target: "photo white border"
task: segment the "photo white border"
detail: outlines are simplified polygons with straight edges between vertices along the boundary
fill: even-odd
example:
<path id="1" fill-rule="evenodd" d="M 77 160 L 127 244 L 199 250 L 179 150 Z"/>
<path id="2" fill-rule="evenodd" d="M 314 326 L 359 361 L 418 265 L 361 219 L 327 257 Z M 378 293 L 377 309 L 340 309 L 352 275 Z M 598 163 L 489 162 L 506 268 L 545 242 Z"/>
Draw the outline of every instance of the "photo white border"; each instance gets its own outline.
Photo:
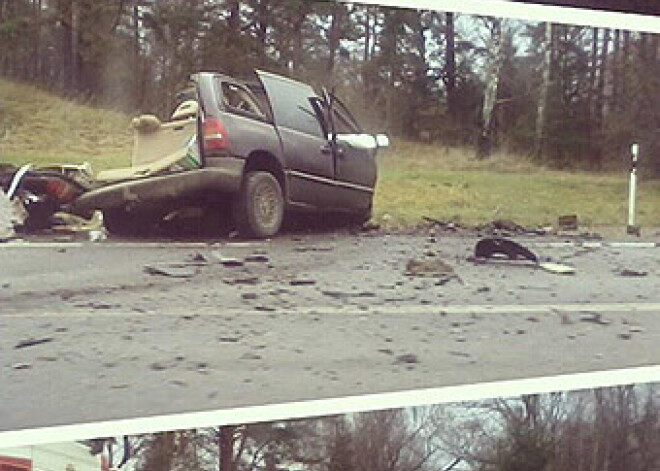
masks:
<path id="1" fill-rule="evenodd" d="M 225 425 L 298 419 L 358 412 L 479 400 L 497 397 L 515 397 L 527 394 L 538 394 L 660 382 L 660 366 L 641 367 L 472 384 L 466 385 L 296 402 L 202 412 L 185 413 L 81 424 L 56 426 L 0 432 L 0 449 L 49 443 L 59 443 L 101 437 L 150 433 Z M 461 14 L 501 17 L 537 22 L 547 22 L 655 33 L 660 33 L 660 17 L 566 7 L 523 3 L 511 0 L 337 0 L 346 3 L 355 3 L 423 10 L 449 11 Z"/>
<path id="2" fill-rule="evenodd" d="M 51 443 L 60 443 L 93 438 L 151 433 L 198 428 L 300 419 L 359 412 L 471 401 L 500 397 L 516 397 L 529 394 L 542 394 L 619 386 L 633 384 L 660 383 L 660 366 L 641 367 L 513 380 L 500 381 L 386 393 L 294 402 L 280 404 L 165 415 L 121 420 L 116 420 L 74 425 L 55 426 L 14 431 L 0 432 L 0 453 L 4 448 Z"/>
<path id="3" fill-rule="evenodd" d="M 660 33 L 660 16 L 644 15 L 632 13 L 623 13 L 590 9 L 525 3 L 514 0 L 360 0 L 356 1 L 346 0 L 338 0 L 344 3 L 368 4 L 389 7 L 396 7 L 420 10 L 430 10 L 454 12 L 461 14 L 470 14 L 483 16 L 502 17 L 537 22 L 550 22 L 554 23 L 607 28 L 652 33 Z"/>

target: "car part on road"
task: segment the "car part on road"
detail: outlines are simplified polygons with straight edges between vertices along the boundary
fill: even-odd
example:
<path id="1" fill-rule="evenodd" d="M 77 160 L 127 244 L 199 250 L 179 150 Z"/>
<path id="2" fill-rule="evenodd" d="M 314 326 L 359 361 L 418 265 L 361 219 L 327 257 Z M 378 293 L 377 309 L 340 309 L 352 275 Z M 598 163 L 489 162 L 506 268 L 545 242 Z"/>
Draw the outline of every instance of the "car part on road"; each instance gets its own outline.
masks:
<path id="1" fill-rule="evenodd" d="M 567 265 L 556 263 L 549 261 L 540 261 L 537 255 L 522 245 L 509 239 L 496 237 L 494 238 L 485 238 L 478 241 L 475 247 L 474 257 L 476 261 L 491 260 L 508 260 L 510 261 L 523 260 L 531 262 L 537 267 L 549 272 L 559 274 L 573 274 L 575 269 Z"/>
<path id="2" fill-rule="evenodd" d="M 536 255 L 528 249 L 517 243 L 511 240 L 502 238 L 485 238 L 478 241 L 475 248 L 475 257 L 490 259 L 503 256 L 511 260 L 524 259 L 532 262 L 537 263 L 538 259 Z"/>

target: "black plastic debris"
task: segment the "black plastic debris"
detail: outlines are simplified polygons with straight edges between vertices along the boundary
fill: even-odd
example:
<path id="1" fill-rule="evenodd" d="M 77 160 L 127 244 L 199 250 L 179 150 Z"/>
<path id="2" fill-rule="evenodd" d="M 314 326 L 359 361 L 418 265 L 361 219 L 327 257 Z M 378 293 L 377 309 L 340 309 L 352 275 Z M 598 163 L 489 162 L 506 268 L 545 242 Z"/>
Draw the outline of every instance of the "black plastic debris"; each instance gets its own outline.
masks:
<path id="1" fill-rule="evenodd" d="M 146 274 L 176 278 L 192 278 L 197 274 L 197 270 L 195 267 L 184 264 L 161 264 L 159 265 L 148 265 L 144 266 L 143 270 Z"/>
<path id="2" fill-rule="evenodd" d="M 619 272 L 619 276 L 626 277 L 645 277 L 649 274 L 647 273 L 648 272 L 629 269 L 623 269 Z"/>
<path id="3" fill-rule="evenodd" d="M 475 246 L 475 254 L 474 261 L 481 262 L 489 260 L 497 260 L 516 261 L 520 260 L 530 262 L 535 266 L 549 272 L 557 274 L 572 274 L 576 271 L 573 267 L 548 261 L 541 262 L 536 254 L 527 248 L 516 242 L 509 239 L 497 237 L 480 239 Z"/>
<path id="4" fill-rule="evenodd" d="M 510 260 L 526 259 L 534 263 L 538 263 L 538 257 L 528 249 L 520 244 L 511 240 L 502 238 L 485 238 L 478 241 L 475 248 L 475 257 L 490 259 L 500 257 L 504 257 Z"/>
<path id="5" fill-rule="evenodd" d="M 50 337 L 41 338 L 37 339 L 33 338 L 20 341 L 19 343 L 15 345 L 14 349 L 21 349 L 39 345 L 47 343 L 54 341 L 54 338 Z"/>

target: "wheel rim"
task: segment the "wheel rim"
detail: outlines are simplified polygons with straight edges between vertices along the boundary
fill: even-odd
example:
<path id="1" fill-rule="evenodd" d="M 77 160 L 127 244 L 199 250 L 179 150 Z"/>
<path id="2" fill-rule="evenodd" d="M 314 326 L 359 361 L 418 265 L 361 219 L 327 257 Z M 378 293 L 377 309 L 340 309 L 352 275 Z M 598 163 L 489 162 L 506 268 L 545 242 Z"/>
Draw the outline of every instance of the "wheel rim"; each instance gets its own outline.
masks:
<path id="1" fill-rule="evenodd" d="M 271 227 L 277 224 L 279 214 L 280 198 L 276 188 L 271 184 L 262 184 L 257 187 L 255 193 L 255 215 L 262 225 Z"/>

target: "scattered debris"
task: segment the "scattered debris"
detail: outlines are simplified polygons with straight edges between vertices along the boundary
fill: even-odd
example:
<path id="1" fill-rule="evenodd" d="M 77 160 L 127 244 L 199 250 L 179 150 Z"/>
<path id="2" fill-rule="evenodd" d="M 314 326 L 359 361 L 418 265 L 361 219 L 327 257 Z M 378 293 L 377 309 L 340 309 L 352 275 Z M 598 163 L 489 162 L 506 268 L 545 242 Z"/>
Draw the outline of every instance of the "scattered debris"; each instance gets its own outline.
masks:
<path id="1" fill-rule="evenodd" d="M 420 361 L 417 355 L 412 353 L 406 353 L 408 354 L 403 354 L 396 357 L 395 362 L 397 364 L 415 364 L 420 362 Z"/>
<path id="2" fill-rule="evenodd" d="M 443 284 L 453 279 L 461 281 L 459 277 L 454 271 L 453 267 L 448 264 L 438 257 L 436 256 L 420 259 L 411 259 L 407 262 L 406 267 L 405 275 L 419 277 L 438 277 L 443 283 Z"/>
<path id="3" fill-rule="evenodd" d="M 23 340 L 16 344 L 14 348 L 17 349 L 21 349 L 47 343 L 54 341 L 54 338 L 50 337 L 44 337 L 46 338 L 34 339 L 34 338 Z"/>
<path id="4" fill-rule="evenodd" d="M 256 306 L 253 308 L 257 311 L 264 312 L 275 312 L 276 310 L 276 308 L 269 306 L 265 306 L 261 305 L 260 306 Z"/>
<path id="5" fill-rule="evenodd" d="M 505 257 L 510 260 L 524 259 L 538 264 L 538 258 L 535 254 L 525 247 L 511 240 L 502 238 L 485 238 L 478 241 L 475 247 L 475 258 L 480 258 L 491 259 L 499 257 Z"/>
<path id="6" fill-rule="evenodd" d="M 254 254 L 249 255 L 243 260 L 247 263 L 269 263 L 270 261 L 269 257 L 267 255 L 263 254 L 256 253 Z"/>
<path id="7" fill-rule="evenodd" d="M 292 286 L 306 286 L 315 285 L 317 281 L 310 279 L 302 278 L 299 278 L 291 280 L 289 284 Z"/>
<path id="8" fill-rule="evenodd" d="M 578 230 L 578 216 L 574 214 L 570 215 L 564 215 L 558 217 L 558 229 L 561 231 L 574 231 Z"/>
<path id="9" fill-rule="evenodd" d="M 448 351 L 448 354 L 455 356 L 466 358 L 470 358 L 471 355 L 467 353 L 458 351 Z"/>
<path id="10" fill-rule="evenodd" d="M 248 277 L 228 278 L 223 279 L 223 283 L 231 285 L 255 285 L 259 283 L 259 278 L 255 276 L 246 276 Z"/>
<path id="11" fill-rule="evenodd" d="M 649 274 L 648 273 L 644 271 L 640 271 L 629 269 L 622 269 L 618 274 L 623 277 L 645 277 Z"/>
<path id="12" fill-rule="evenodd" d="M 244 266 L 244 262 L 236 258 L 225 257 L 218 251 L 213 251 L 211 254 L 214 259 L 219 263 L 225 267 L 229 268 L 240 267 Z"/>
<path id="13" fill-rule="evenodd" d="M 168 369 L 168 366 L 162 363 L 158 362 L 155 362 L 150 365 L 150 369 L 156 371 L 163 371 Z"/>
<path id="14" fill-rule="evenodd" d="M 369 291 L 351 292 L 332 290 L 322 290 L 321 292 L 323 295 L 337 299 L 345 299 L 355 297 L 359 298 L 372 297 L 376 297 L 375 293 Z"/>
<path id="15" fill-rule="evenodd" d="M 480 239 L 475 246 L 473 262 L 482 263 L 487 260 L 495 261 L 497 260 L 516 261 L 521 260 L 531 262 L 537 267 L 549 272 L 559 274 L 571 274 L 575 273 L 575 269 L 567 265 L 546 261 L 540 261 L 537 255 L 522 245 L 509 239 L 497 237 Z"/>
<path id="16" fill-rule="evenodd" d="M 463 229 L 464 227 L 454 222 L 450 221 L 444 221 L 429 217 L 424 216 L 422 219 L 426 222 L 431 224 L 435 228 L 448 232 L 456 232 L 460 229 Z"/>
<path id="17" fill-rule="evenodd" d="M 146 265 L 143 270 L 146 274 L 163 276 L 175 278 L 191 278 L 197 275 L 198 271 L 195 267 L 187 264 L 162 264 L 160 265 Z"/>
<path id="18" fill-rule="evenodd" d="M 261 355 L 253 353 L 245 353 L 239 358 L 242 360 L 261 360 L 263 357 Z"/>
<path id="19" fill-rule="evenodd" d="M 302 246 L 300 247 L 296 247 L 295 246 L 294 251 L 302 253 L 311 252 L 328 252 L 334 250 L 334 248 L 330 246 Z"/>
<path id="20" fill-rule="evenodd" d="M 581 322 L 587 322 L 605 326 L 610 325 L 611 321 L 603 318 L 602 314 L 598 313 L 586 313 L 581 316 L 580 319 Z"/>
<path id="21" fill-rule="evenodd" d="M 204 254 L 198 252 L 198 253 L 195 254 L 191 256 L 191 261 L 196 262 L 202 263 L 206 263 L 209 261 L 208 260 Z"/>
<path id="22" fill-rule="evenodd" d="M 16 237 L 15 228 L 21 226 L 27 217 L 27 214 L 19 199 L 11 199 L 3 191 L 0 187 L 0 241 L 4 241 Z"/>

